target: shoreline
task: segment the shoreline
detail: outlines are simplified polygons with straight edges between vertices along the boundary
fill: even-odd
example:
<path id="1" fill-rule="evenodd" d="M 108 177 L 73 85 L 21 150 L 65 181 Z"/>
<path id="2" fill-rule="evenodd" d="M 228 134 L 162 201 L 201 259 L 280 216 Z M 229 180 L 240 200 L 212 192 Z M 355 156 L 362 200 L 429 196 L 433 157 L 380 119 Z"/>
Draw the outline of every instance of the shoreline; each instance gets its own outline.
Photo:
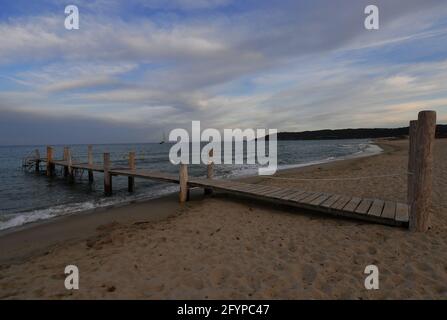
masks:
<path id="1" fill-rule="evenodd" d="M 35 227 L 48 222 L 77 215 L 93 214 L 93 213 L 136 204 L 149 202 L 153 200 L 169 197 L 178 193 L 174 191 L 154 196 L 154 195 L 141 196 L 141 198 L 119 201 L 107 205 L 73 211 L 47 218 L 39 219 L 3 229 L 0 229 L 0 238 L 5 235 Z M 356 153 L 349 155 L 331 159 L 325 159 L 299 164 L 287 165 L 287 167 L 278 169 L 275 175 L 280 175 L 289 171 L 290 170 L 295 170 L 333 163 L 334 162 L 344 161 L 369 157 L 380 154 L 385 150 L 377 143 L 381 139 L 375 139 L 367 142 L 368 147 L 375 146 L 380 149 L 372 152 L 365 151 L 358 154 Z M 256 177 L 263 178 L 254 173 L 251 173 L 246 175 L 243 174 L 230 177 L 229 180 L 250 181 L 256 180 Z M 46 207 L 44 208 L 36 209 L 28 212 L 31 213 L 40 210 L 47 210 L 53 207 Z"/>
<path id="2" fill-rule="evenodd" d="M 246 198 L 240 198 L 218 193 L 204 198 L 202 190 L 195 189 L 189 202 L 180 205 L 175 196 L 84 215 L 76 215 L 15 233 L 0 238 L 0 246 L 5 249 L 0 262 L 0 298 L 13 299 L 303 299 L 447 299 L 447 200 L 444 196 L 447 191 L 447 140 L 437 140 L 435 147 L 432 222 L 430 230 L 424 233 L 414 233 L 404 229 L 337 217 Z M 278 176 L 287 176 L 287 180 L 252 178 L 255 183 L 344 195 L 406 201 L 406 170 L 408 159 L 408 141 L 378 141 L 384 149 L 383 154 L 281 171 Z M 73 264 L 79 267 L 81 278 L 80 290 L 68 291 L 64 289 L 64 266 Z M 380 269 L 380 290 L 364 290 L 364 268 L 372 263 Z M 319 178 L 366 177 L 394 173 L 394 177 L 356 181 L 323 181 Z"/>
<path id="3" fill-rule="evenodd" d="M 145 219 L 151 221 L 158 221 L 175 215 L 182 211 L 182 206 L 178 203 L 178 192 L 174 192 L 155 198 L 141 199 L 117 203 L 109 206 L 99 207 L 64 215 L 57 216 L 49 219 L 43 219 L 0 231 L 0 243 L 6 249 L 0 260 L 0 265 L 5 262 L 17 263 L 26 258 L 44 253 L 59 242 L 72 241 L 78 241 L 94 234 L 96 229 L 102 225 L 116 222 L 124 224 L 135 223 L 139 219 Z M 320 163 L 316 163 L 290 168 L 278 170 L 275 176 L 281 177 L 290 173 L 308 172 L 322 166 L 329 168 L 341 164 L 376 156 L 386 152 L 392 152 L 392 149 L 385 145 L 380 145 L 380 141 L 373 141 L 383 150 L 378 153 L 329 161 Z M 232 179 L 249 183 L 268 183 L 270 179 L 266 177 L 254 175 L 239 177 Z M 203 192 L 199 187 L 191 189 L 192 201 L 204 199 Z M 154 216 L 143 213 L 146 208 L 160 213 Z M 34 244 L 34 246 L 17 248 L 16 243 Z M 27 253 L 15 254 L 23 251 Z M 76 227 L 70 226 L 74 224 Z"/>

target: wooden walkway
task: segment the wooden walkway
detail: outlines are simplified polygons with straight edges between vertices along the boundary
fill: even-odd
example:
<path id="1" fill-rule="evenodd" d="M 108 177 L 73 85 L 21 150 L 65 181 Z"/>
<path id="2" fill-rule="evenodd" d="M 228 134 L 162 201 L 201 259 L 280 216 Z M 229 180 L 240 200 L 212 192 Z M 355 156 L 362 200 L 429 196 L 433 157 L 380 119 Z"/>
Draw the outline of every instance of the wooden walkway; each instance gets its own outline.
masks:
<path id="1" fill-rule="evenodd" d="M 196 187 L 210 188 L 228 193 L 255 198 L 259 200 L 267 201 L 283 205 L 316 211 L 333 215 L 373 222 L 387 225 L 408 227 L 409 215 L 409 209 L 407 204 L 391 201 L 387 201 L 346 196 L 341 195 L 317 192 L 311 192 L 295 189 L 257 184 L 249 184 L 232 181 L 215 180 L 205 179 L 192 179 L 187 183 L 191 186 Z"/>
<path id="2" fill-rule="evenodd" d="M 336 216 L 344 217 L 387 225 L 407 227 L 409 220 L 409 209 L 407 204 L 397 202 L 346 196 L 342 195 L 307 191 L 281 187 L 256 184 L 250 184 L 229 180 L 222 180 L 190 177 L 187 183 L 187 187 L 198 187 L 255 199 L 262 201 L 266 201 L 282 205 L 320 212 Z M 179 176 L 165 173 L 141 169 L 134 169 L 112 166 L 108 172 L 113 176 L 122 176 L 154 180 L 164 182 L 179 183 Z M 104 172 L 104 167 L 100 164 L 72 163 L 71 167 L 75 169 L 100 172 Z M 68 161 L 57 160 L 53 160 L 52 163 L 57 166 L 67 167 L 69 165 Z M 42 158 L 39 161 L 43 162 L 47 160 Z"/>
<path id="3" fill-rule="evenodd" d="M 46 162 L 46 176 L 55 175 L 54 166 L 64 166 L 64 176 L 68 177 L 69 181 L 74 182 L 74 170 L 88 170 L 89 182 L 93 182 L 94 178 L 93 171 L 103 172 L 104 184 L 104 192 L 107 196 L 112 194 L 112 176 L 124 176 L 128 178 L 128 192 L 134 192 L 135 178 L 147 179 L 180 184 L 179 202 L 187 201 L 190 187 L 204 188 L 206 194 L 210 194 L 214 190 L 256 199 L 262 201 L 268 201 L 278 204 L 316 211 L 338 216 L 379 223 L 388 225 L 409 227 L 410 231 L 417 232 L 424 232 L 428 230 L 430 225 L 430 215 L 432 203 L 433 165 L 433 156 L 436 128 L 436 111 L 420 111 L 417 120 L 410 121 L 409 132 L 409 154 L 407 171 L 403 174 L 407 176 L 407 203 L 403 203 L 319 192 L 313 192 L 302 190 L 257 184 L 250 184 L 229 180 L 212 179 L 214 175 L 213 150 L 209 150 L 209 161 L 207 165 L 207 178 L 198 178 L 188 177 L 188 167 L 184 164 L 179 164 L 179 175 L 169 174 L 140 169 L 136 169 L 135 152 L 129 152 L 128 167 L 113 167 L 108 152 L 103 153 L 103 164 L 95 164 L 93 160 L 93 145 L 88 145 L 87 163 L 72 163 L 73 158 L 69 147 L 64 147 L 63 161 L 53 159 L 53 147 L 47 146 L 46 157 L 41 157 L 38 149 L 22 158 L 22 165 L 25 170 L 40 170 L 40 164 Z"/>

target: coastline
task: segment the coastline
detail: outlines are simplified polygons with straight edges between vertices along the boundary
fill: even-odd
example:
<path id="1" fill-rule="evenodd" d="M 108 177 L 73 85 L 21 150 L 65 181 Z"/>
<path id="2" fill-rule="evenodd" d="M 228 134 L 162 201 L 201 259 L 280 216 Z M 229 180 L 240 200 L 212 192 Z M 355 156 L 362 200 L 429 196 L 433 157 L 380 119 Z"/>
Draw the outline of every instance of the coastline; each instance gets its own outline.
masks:
<path id="1" fill-rule="evenodd" d="M 109 224 L 128 224 L 137 223 L 141 220 L 150 221 L 157 221 L 182 213 L 182 207 L 178 202 L 178 193 L 174 192 L 154 198 L 150 197 L 118 203 L 107 206 L 99 207 L 35 221 L 11 228 L 0 230 L 0 244 L 5 249 L 0 259 L 0 265 L 4 263 L 16 263 L 28 258 L 47 252 L 61 243 L 81 240 L 93 235 L 98 227 Z M 278 170 L 275 176 L 279 177 L 299 172 L 312 172 L 315 168 L 322 167 L 332 168 L 338 164 L 378 155 L 394 150 L 386 145 L 381 145 L 380 140 L 376 140 L 370 143 L 378 146 L 382 149 L 377 153 L 369 154 L 353 155 L 343 158 L 336 158 L 332 160 L 305 164 Z M 231 179 L 249 183 L 260 183 L 269 184 L 269 178 L 264 176 L 248 175 Z M 191 189 L 192 200 L 204 200 L 202 189 Z M 151 215 L 145 213 L 145 209 L 150 209 Z"/>
<path id="2" fill-rule="evenodd" d="M 304 210 L 282 207 L 267 203 L 219 194 L 203 199 L 201 190 L 197 190 L 189 202 L 179 206 L 175 195 L 170 199 L 161 199 L 85 215 L 78 215 L 11 234 L 0 238 L 0 246 L 7 249 L 0 264 L 0 297 L 10 299 L 24 298 L 77 299 L 363 299 L 447 299 L 447 200 L 444 196 L 447 189 L 447 164 L 443 160 L 447 154 L 447 140 L 438 140 L 435 146 L 435 185 L 431 229 L 425 233 L 411 233 L 404 229 L 333 217 Z M 404 173 L 407 163 L 407 141 L 382 141 L 384 152 L 375 156 L 334 162 L 279 172 L 278 176 L 285 176 L 291 180 L 263 179 L 257 176 L 254 183 L 288 185 L 294 188 L 406 201 L 406 175 L 384 179 L 371 179 L 359 181 L 330 182 L 317 180 L 322 177 L 368 176 L 379 173 Z M 74 292 L 63 288 L 64 267 L 69 264 L 77 264 L 81 273 L 81 289 Z M 364 287 L 364 267 L 375 263 L 380 269 L 380 290 L 367 291 Z M 292 179 L 309 177 L 318 179 L 312 182 Z"/>
<path id="3" fill-rule="evenodd" d="M 122 199 L 107 199 L 110 204 L 100 205 L 87 203 L 72 204 L 62 205 L 66 210 L 66 206 L 71 206 L 75 208 L 74 210 L 64 212 L 63 214 L 58 214 L 44 218 L 40 217 L 20 224 L 5 228 L 0 230 L 0 237 L 10 233 L 23 230 L 30 227 L 33 227 L 65 217 L 70 217 L 74 215 L 82 215 L 113 209 L 118 207 L 127 206 L 137 203 L 144 203 L 152 200 L 165 198 L 177 193 L 177 191 L 167 192 L 166 191 L 155 195 L 152 194 L 124 200 Z M 345 156 L 330 158 L 299 164 L 294 164 L 283 166 L 278 168 L 276 175 L 292 170 L 326 164 L 334 162 L 373 156 L 382 153 L 383 149 L 376 142 L 381 140 L 379 139 L 367 141 L 368 147 L 363 151 Z M 258 176 L 257 173 L 251 172 L 251 173 L 235 175 L 227 179 L 233 180 L 246 181 L 252 181 Z M 55 207 L 38 208 L 32 211 L 25 213 L 28 214 L 33 214 L 38 211 L 50 211 Z M 174 189 L 177 187 L 173 185 L 170 187 L 164 189 Z M 81 209 L 78 207 L 90 207 L 85 209 Z M 368 152 L 368 148 L 373 150 Z"/>

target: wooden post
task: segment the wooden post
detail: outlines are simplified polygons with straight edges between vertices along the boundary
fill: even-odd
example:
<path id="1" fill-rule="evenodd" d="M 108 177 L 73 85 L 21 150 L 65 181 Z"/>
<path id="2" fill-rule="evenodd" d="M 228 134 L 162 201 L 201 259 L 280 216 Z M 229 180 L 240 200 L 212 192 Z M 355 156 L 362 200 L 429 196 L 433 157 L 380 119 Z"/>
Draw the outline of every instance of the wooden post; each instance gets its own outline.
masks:
<path id="1" fill-rule="evenodd" d="M 92 145 L 88 145 L 88 165 L 91 166 L 93 165 L 93 152 Z M 89 183 L 92 183 L 94 180 L 93 170 L 88 170 L 88 175 Z"/>
<path id="2" fill-rule="evenodd" d="M 410 212 L 409 219 L 409 226 L 411 231 L 415 231 L 422 232 L 428 230 L 430 223 L 430 215 L 432 192 L 433 148 L 435 139 L 436 123 L 436 112 L 432 111 L 421 111 L 418 116 L 416 139 L 416 146 L 414 154 L 414 162 L 413 178 L 411 180 L 413 184 L 412 191 L 412 198 L 409 199 Z"/>
<path id="3" fill-rule="evenodd" d="M 110 172 L 109 173 L 110 167 L 110 154 L 108 153 L 104 153 L 103 157 L 104 175 L 104 191 L 106 196 L 110 196 L 112 193 L 112 178 Z"/>
<path id="4" fill-rule="evenodd" d="M 213 153 L 213 149 L 210 149 L 209 154 L 209 158 L 207 166 L 207 179 L 213 179 L 214 175 L 214 168 Z M 206 189 L 204 191 L 205 195 L 209 195 L 213 193 L 213 189 L 209 188 L 204 188 Z"/>
<path id="5" fill-rule="evenodd" d="M 130 170 L 134 171 L 136 167 L 135 164 L 135 152 L 129 152 L 129 166 Z M 130 177 L 129 175 L 128 180 L 128 192 L 134 192 L 135 186 L 135 181 L 134 177 Z"/>
<path id="6" fill-rule="evenodd" d="M 40 171 L 40 153 L 38 149 L 35 149 L 35 171 L 38 172 Z"/>
<path id="7" fill-rule="evenodd" d="M 68 147 L 64 147 L 63 156 L 63 160 L 67 162 L 68 162 L 69 156 L 69 149 Z M 68 165 L 66 166 L 64 166 L 64 177 L 68 177 L 69 173 Z"/>
<path id="8" fill-rule="evenodd" d="M 70 148 L 67 148 L 67 155 L 66 153 L 67 159 L 67 163 L 66 170 L 67 168 L 67 173 L 69 180 L 71 183 L 74 182 L 74 174 L 72 166 L 72 157 Z"/>
<path id="9" fill-rule="evenodd" d="M 179 201 L 182 203 L 186 202 L 189 198 L 188 178 L 188 172 L 187 165 L 182 163 L 180 165 L 179 178 L 180 190 L 179 197 Z"/>
<path id="10" fill-rule="evenodd" d="M 415 166 L 415 161 L 416 157 L 415 153 L 416 149 L 417 124 L 417 120 L 411 120 L 409 126 L 409 155 L 408 160 L 407 193 L 407 201 L 409 204 L 414 197 L 413 192 L 414 183 L 413 181 Z"/>
<path id="11" fill-rule="evenodd" d="M 47 146 L 47 159 L 46 172 L 47 176 L 52 176 L 53 174 L 53 172 L 54 164 L 52 163 L 53 159 L 53 148 L 49 146 Z"/>

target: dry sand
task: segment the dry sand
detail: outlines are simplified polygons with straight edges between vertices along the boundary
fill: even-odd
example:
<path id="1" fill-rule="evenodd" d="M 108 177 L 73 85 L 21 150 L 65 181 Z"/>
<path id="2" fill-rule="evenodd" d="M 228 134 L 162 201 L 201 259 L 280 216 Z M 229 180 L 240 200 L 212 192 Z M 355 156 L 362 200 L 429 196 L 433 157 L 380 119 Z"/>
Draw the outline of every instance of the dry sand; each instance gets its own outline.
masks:
<path id="1" fill-rule="evenodd" d="M 136 215 L 131 214 L 135 205 L 106 211 L 110 213 L 109 219 L 84 222 L 88 215 L 76 216 L 79 231 L 71 230 L 73 236 L 57 241 L 54 232 L 50 248 L 46 252 L 31 256 L 17 245 L 21 239 L 45 244 L 45 232 L 23 230 L 20 236 L 12 234 L 1 237 L 0 298 L 66 298 L 207 299 L 266 299 L 329 299 L 426 298 L 447 299 L 447 144 L 447 140 L 438 140 L 435 149 L 435 187 L 431 229 L 426 233 L 411 233 L 407 230 L 338 218 L 221 195 L 190 201 L 185 206 L 174 205 L 168 210 L 152 202 L 141 204 Z M 277 176 L 291 178 L 352 177 L 401 173 L 406 172 L 407 156 L 407 140 L 381 143 L 386 152 L 381 155 L 280 172 Z M 311 190 L 406 201 L 406 176 L 393 177 L 355 181 L 294 181 L 290 180 L 251 178 L 250 182 L 294 187 Z M 80 291 L 67 291 L 64 287 L 64 267 L 69 264 L 78 265 L 80 272 Z M 378 265 L 380 272 L 380 289 L 369 291 L 364 288 L 364 268 L 370 264 Z M 70 220 L 61 220 L 50 228 L 57 228 L 62 235 Z M 162 211 L 171 215 L 167 218 L 154 220 L 150 217 Z M 91 230 L 82 234 L 82 223 L 87 223 Z M 126 215 L 127 219 L 118 219 L 118 215 Z"/>

